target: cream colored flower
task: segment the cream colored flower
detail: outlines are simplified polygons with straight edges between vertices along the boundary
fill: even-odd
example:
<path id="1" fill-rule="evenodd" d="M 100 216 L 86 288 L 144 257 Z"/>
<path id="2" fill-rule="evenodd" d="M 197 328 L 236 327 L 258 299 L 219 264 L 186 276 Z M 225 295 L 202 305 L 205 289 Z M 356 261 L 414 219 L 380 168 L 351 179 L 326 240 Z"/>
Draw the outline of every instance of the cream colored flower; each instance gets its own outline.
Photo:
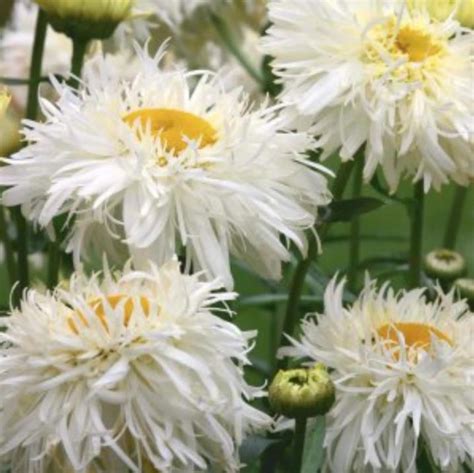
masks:
<path id="1" fill-rule="evenodd" d="M 432 20 L 427 13 L 417 10 L 410 11 L 402 1 L 388 0 L 271 0 L 269 4 L 269 14 L 272 24 L 263 42 L 264 52 L 275 57 L 273 66 L 284 87 L 281 99 L 300 126 L 312 124 L 311 131 L 319 137 L 318 144 L 324 150 L 323 159 L 337 151 L 343 161 L 353 159 L 359 149 L 365 145 L 364 177 L 368 181 L 380 165 L 393 192 L 402 176 L 409 176 L 415 181 L 423 180 L 425 191 L 453 181 L 466 186 L 474 176 L 474 144 L 473 45 L 474 33 L 463 28 L 451 17 L 442 22 Z"/>
<path id="2" fill-rule="evenodd" d="M 325 314 L 309 317 L 302 323 L 302 336 L 300 341 L 292 340 L 293 347 L 284 349 L 282 353 L 324 362 L 333 372 L 333 378 L 336 385 L 336 404 L 329 413 L 325 444 L 327 451 L 326 470 L 335 473 L 417 473 L 416 454 L 422 443 L 427 446 L 434 461 L 443 472 L 461 472 L 462 463 L 469 460 L 474 444 L 472 392 L 474 388 L 474 314 L 469 311 L 466 301 L 455 302 L 454 291 L 444 295 L 440 290 L 432 303 L 421 289 L 396 294 L 386 284 L 378 291 L 374 282 L 367 281 L 365 289 L 354 304 L 346 308 L 342 304 L 343 283 L 337 285 L 334 279 L 325 292 Z"/>
<path id="3" fill-rule="evenodd" d="M 66 213 L 75 217 L 69 247 L 75 254 L 77 264 L 86 254 L 85 247 L 96 240 L 97 223 L 101 223 L 108 236 L 127 245 L 136 266 L 146 265 L 149 259 L 161 265 L 179 251 L 185 252 L 188 266 L 205 270 L 209 277 L 221 277 L 227 288 L 233 283 L 230 267 L 230 254 L 247 262 L 265 277 L 278 278 L 281 273 L 281 263 L 291 258 L 287 242 L 293 242 L 303 253 L 306 248 L 305 230 L 313 228 L 317 208 L 330 201 L 324 168 L 311 162 L 304 153 L 315 145 L 307 133 L 288 132 L 276 108 L 263 105 L 254 110 L 240 88 L 226 92 L 221 81 L 210 73 L 160 70 L 158 66 L 164 51 L 152 57 L 139 49 L 140 63 L 132 81 L 125 80 L 102 60 L 93 68 L 85 68 L 86 88 L 76 95 L 67 85 L 56 84 L 60 98 L 56 105 L 43 101 L 46 122 L 29 124 L 24 131 L 29 144 L 0 169 L 0 185 L 11 187 L 3 195 L 4 205 L 22 205 L 27 218 L 47 227 L 55 216 Z"/>
<path id="4" fill-rule="evenodd" d="M 146 272 L 105 273 L 88 278 L 81 274 L 74 275 L 67 289 L 59 288 L 45 295 L 32 290 L 27 293 L 20 308 L 4 321 L 6 331 L 0 333 L 0 460 L 10 463 L 12 473 L 44 473 L 64 471 L 99 473 L 118 473 L 150 471 L 171 472 L 207 472 L 209 467 L 221 472 L 237 472 L 239 467 L 238 446 L 246 435 L 270 424 L 270 419 L 247 402 L 265 393 L 248 385 L 244 379 L 242 367 L 248 363 L 249 344 L 255 333 L 242 333 L 234 324 L 216 315 L 225 310 L 225 302 L 234 298 L 235 294 L 220 291 L 217 281 L 205 283 L 199 281 L 199 275 L 187 276 L 180 274 L 178 262 L 172 261 L 160 269 L 153 266 Z"/>

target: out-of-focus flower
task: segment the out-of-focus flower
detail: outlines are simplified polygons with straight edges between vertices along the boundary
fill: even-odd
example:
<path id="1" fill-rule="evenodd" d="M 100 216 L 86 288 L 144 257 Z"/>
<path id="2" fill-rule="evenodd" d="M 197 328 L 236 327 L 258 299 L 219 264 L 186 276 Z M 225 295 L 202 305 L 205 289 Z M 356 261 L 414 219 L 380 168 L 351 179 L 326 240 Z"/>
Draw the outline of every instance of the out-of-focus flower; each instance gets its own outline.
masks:
<path id="1" fill-rule="evenodd" d="M 9 105 L 11 101 L 11 95 L 7 88 L 0 86 L 0 120 L 4 116 Z"/>
<path id="2" fill-rule="evenodd" d="M 472 396 L 474 369 L 473 356 L 474 314 L 470 313 L 466 301 L 454 301 L 454 291 L 444 295 L 440 290 L 435 302 L 428 302 L 421 289 L 396 294 L 386 285 L 378 292 L 374 282 L 367 281 L 364 291 L 352 306 L 344 309 L 342 302 L 344 283 L 336 284 L 335 278 L 329 285 L 325 294 L 325 314 L 320 317 L 306 319 L 302 325 L 301 341 L 292 340 L 293 347 L 281 349 L 281 353 L 321 361 L 333 370 L 332 377 L 336 386 L 336 403 L 329 413 L 325 444 L 327 450 L 329 471 L 342 472 L 374 473 L 378 471 L 417 473 L 416 461 L 417 447 L 423 443 L 428 448 L 435 463 L 444 471 L 460 471 L 472 450 L 474 435 L 472 428 Z"/>
<path id="3" fill-rule="evenodd" d="M 56 31 L 64 33 L 71 38 L 83 40 L 100 39 L 104 39 L 108 38 L 112 35 L 119 23 L 127 19 L 130 14 L 134 0 L 33 0 L 48 14 L 48 20 Z"/>
<path id="4" fill-rule="evenodd" d="M 439 21 L 444 21 L 451 15 L 465 27 L 474 28 L 474 0 L 408 0 L 407 3 L 409 8 L 427 12 L 433 18 Z"/>
<path id="5" fill-rule="evenodd" d="M 26 1 L 16 1 L 11 20 L 7 27 L 0 31 L 0 76 L 18 79 L 28 79 L 34 37 L 37 7 Z M 48 28 L 42 67 L 42 75 L 55 74 L 67 75 L 71 59 L 72 49 L 71 41 L 65 36 L 55 32 L 52 28 Z M 12 108 L 21 116 L 26 105 L 27 86 L 15 86 L 11 88 L 12 98 Z M 42 84 L 41 89 L 43 94 L 45 94 L 46 85 Z"/>
<path id="6" fill-rule="evenodd" d="M 69 249 L 74 251 L 78 262 L 92 225 L 99 221 L 113 238 L 122 240 L 128 247 L 137 266 L 151 259 L 160 265 L 183 247 L 188 263 L 198 270 L 203 268 L 209 276 L 220 276 L 228 288 L 232 286 L 229 253 L 248 262 L 263 276 L 276 278 L 280 277 L 281 263 L 291 257 L 284 240 L 294 242 L 303 253 L 306 247 L 305 230 L 314 226 L 317 207 L 328 203 L 330 199 L 323 167 L 310 161 L 303 152 L 315 145 L 309 134 L 288 132 L 273 106 L 249 110 L 247 98 L 239 89 L 226 93 L 218 79 L 207 73 L 159 70 L 158 65 L 163 55 L 162 49 L 154 58 L 139 49 L 140 63 L 133 81 L 125 81 L 108 69 L 105 60 L 94 75 L 85 76 L 87 87 L 76 95 L 67 85 L 56 85 L 60 98 L 56 105 L 44 103 L 45 123 L 31 123 L 23 130 L 29 145 L 15 155 L 0 171 L 0 184 L 13 187 L 2 195 L 5 205 L 21 205 L 27 217 L 45 227 L 57 215 L 65 213 L 76 216 Z"/>
<path id="7" fill-rule="evenodd" d="M 236 472 L 239 464 L 237 448 L 247 434 L 270 425 L 271 419 L 247 403 L 264 392 L 248 385 L 243 376 L 243 366 L 248 364 L 249 343 L 255 334 L 241 332 L 235 325 L 212 313 L 221 309 L 213 306 L 235 298 L 235 294 L 219 291 L 219 282 L 200 283 L 199 275 L 185 276 L 180 273 L 178 263 L 173 261 L 158 269 L 152 265 L 147 272 L 131 272 L 115 275 L 106 270 L 103 276 L 73 275 L 69 287 L 42 294 L 30 289 L 19 308 L 5 320 L 6 331 L 0 334 L 0 458 L 10 463 L 12 473 L 44 473 L 52 471 L 124 472 L 161 471 L 205 471 L 209 465 L 218 471 Z"/>
<path id="8" fill-rule="evenodd" d="M 474 176 L 474 136 L 472 80 L 473 68 L 472 44 L 474 33 L 461 28 L 458 22 L 449 17 L 445 22 L 433 21 L 426 13 L 408 10 L 404 2 L 377 0 L 342 1 L 328 0 L 271 0 L 269 4 L 269 14 L 272 24 L 263 42 L 264 51 L 275 58 L 273 66 L 284 87 L 281 97 L 298 126 L 313 124 L 311 131 L 319 137 L 318 145 L 324 149 L 323 158 L 338 151 L 343 162 L 352 159 L 361 147 L 365 146 L 364 178 L 369 181 L 380 164 L 391 189 L 395 191 L 402 176 L 412 176 L 414 181 L 423 180 L 425 191 L 453 181 L 466 186 Z"/>

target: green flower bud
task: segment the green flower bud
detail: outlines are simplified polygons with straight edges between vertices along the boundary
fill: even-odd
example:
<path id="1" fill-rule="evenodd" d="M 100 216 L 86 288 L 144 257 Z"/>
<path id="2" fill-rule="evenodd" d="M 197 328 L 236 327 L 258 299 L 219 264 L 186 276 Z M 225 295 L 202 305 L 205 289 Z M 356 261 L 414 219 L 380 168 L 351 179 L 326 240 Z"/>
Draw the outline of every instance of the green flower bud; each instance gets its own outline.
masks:
<path id="1" fill-rule="evenodd" d="M 45 11 L 48 16 L 48 20 L 55 30 L 65 34 L 75 40 L 87 41 L 94 39 L 105 39 L 111 36 L 119 23 L 129 17 L 133 0 L 35 0 L 38 5 Z"/>
<path id="2" fill-rule="evenodd" d="M 454 287 L 459 293 L 461 297 L 467 299 L 470 305 L 474 304 L 474 279 L 470 278 L 458 278 L 454 283 Z"/>
<path id="3" fill-rule="evenodd" d="M 424 264 L 426 273 L 431 277 L 445 281 L 453 280 L 465 274 L 466 268 L 466 264 L 462 255 L 454 251 L 446 249 L 439 249 L 432 251 L 425 256 Z"/>
<path id="4" fill-rule="evenodd" d="M 329 410 L 335 401 L 335 388 L 324 365 L 318 363 L 312 368 L 308 369 L 304 368 L 289 370 L 280 370 L 275 377 L 270 386 L 269 391 L 269 400 L 274 411 L 287 417 L 294 418 L 304 418 L 313 417 L 326 414 Z"/>

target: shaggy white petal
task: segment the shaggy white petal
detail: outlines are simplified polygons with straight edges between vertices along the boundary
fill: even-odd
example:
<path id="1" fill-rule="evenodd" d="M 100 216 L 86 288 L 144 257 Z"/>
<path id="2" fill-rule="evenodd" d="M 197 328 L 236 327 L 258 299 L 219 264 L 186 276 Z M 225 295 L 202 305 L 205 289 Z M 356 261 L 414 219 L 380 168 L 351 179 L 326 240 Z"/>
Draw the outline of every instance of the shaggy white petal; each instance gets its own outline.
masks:
<path id="1" fill-rule="evenodd" d="M 325 296 L 325 313 L 319 316 L 308 316 L 302 324 L 302 340 L 292 340 L 293 347 L 282 349 L 282 354 L 305 357 L 322 362 L 334 370 L 334 379 L 337 391 L 335 405 L 328 415 L 328 426 L 325 441 L 328 454 L 326 470 L 335 473 L 417 473 L 415 458 L 421 440 L 428 446 L 432 456 L 443 472 L 459 472 L 474 450 L 473 410 L 472 395 L 474 385 L 474 318 L 465 301 L 455 301 L 453 292 L 445 295 L 439 291 L 435 301 L 429 302 L 421 289 L 396 294 L 386 284 L 378 291 L 374 282 L 367 281 L 365 289 L 357 301 L 347 309 L 342 307 L 342 294 L 344 283 L 337 284 L 335 278 L 328 286 Z"/>
<path id="2" fill-rule="evenodd" d="M 47 120 L 43 123 L 26 122 L 24 133 L 29 145 L 13 156 L 0 170 L 0 185 L 11 187 L 2 196 L 5 205 L 21 205 L 27 217 L 43 226 L 48 226 L 56 215 L 67 213 L 75 218 L 69 247 L 78 261 L 93 242 L 88 226 L 102 224 L 110 236 L 127 246 L 137 266 L 150 259 L 161 265 L 184 245 L 188 262 L 197 270 L 204 269 L 210 277 L 221 276 L 227 288 L 233 286 L 228 253 L 244 259 L 265 277 L 279 278 L 281 262 L 291 258 L 286 242 L 293 241 L 303 252 L 306 245 L 304 230 L 314 226 L 317 207 L 328 203 L 330 196 L 323 168 L 316 168 L 303 153 L 315 145 L 309 134 L 285 131 L 283 122 L 274 108 L 264 105 L 251 110 L 240 88 L 225 93 L 219 78 L 207 73 L 159 70 L 158 66 L 163 50 L 154 57 L 139 49 L 140 59 L 136 75 L 129 81 L 100 56 L 85 68 L 86 87 L 77 94 L 65 85 L 55 84 L 60 97 L 56 105 L 42 99 L 42 108 Z M 171 130 L 168 136 L 173 149 L 159 135 L 164 128 Z M 147 110 L 159 120 L 155 129 L 146 117 Z M 138 118 L 132 123 L 126 121 L 134 112 Z"/>
<path id="3" fill-rule="evenodd" d="M 45 295 L 32 290 L 27 293 L 20 308 L 5 320 L 6 331 L 0 333 L 0 459 L 11 463 L 12 473 L 44 473 L 54 471 L 56 465 L 79 472 L 109 472 L 142 471 L 142 465 L 150 463 L 159 471 L 187 472 L 207 471 L 207 465 L 228 472 L 239 471 L 238 446 L 249 432 L 269 426 L 272 420 L 247 403 L 265 393 L 245 383 L 242 367 L 248 363 L 247 354 L 253 333 L 243 333 L 233 324 L 216 315 L 220 311 L 229 312 L 225 307 L 214 307 L 234 298 L 236 294 L 219 291 L 219 282 L 200 282 L 198 275 L 181 275 L 177 261 L 173 261 L 158 269 L 153 264 L 148 272 L 126 272 L 115 275 L 106 270 L 104 274 L 87 278 L 81 274 L 74 275 L 67 289 L 61 288 Z"/>
<path id="4" fill-rule="evenodd" d="M 474 158 L 473 31 L 462 28 L 452 17 L 442 21 L 432 20 L 428 14 L 420 10 L 409 12 L 403 0 L 270 0 L 269 14 L 272 24 L 262 42 L 264 52 L 274 57 L 273 68 L 284 87 L 281 97 L 297 127 L 309 128 L 319 137 L 318 142 L 326 157 L 338 150 L 343 161 L 353 159 L 361 146 L 365 145 L 365 179 L 369 181 L 380 165 L 391 189 L 395 191 L 402 176 L 412 176 L 414 181 L 423 180 L 425 192 L 432 186 L 437 189 L 452 180 L 462 185 L 468 185 L 474 178 Z"/>

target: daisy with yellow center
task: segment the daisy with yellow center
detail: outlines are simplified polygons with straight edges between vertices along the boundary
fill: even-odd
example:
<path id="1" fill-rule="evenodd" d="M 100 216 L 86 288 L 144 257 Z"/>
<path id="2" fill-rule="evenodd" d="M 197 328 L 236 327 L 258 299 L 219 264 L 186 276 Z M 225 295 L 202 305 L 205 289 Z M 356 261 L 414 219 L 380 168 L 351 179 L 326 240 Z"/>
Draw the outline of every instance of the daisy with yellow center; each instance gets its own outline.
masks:
<path id="1" fill-rule="evenodd" d="M 372 473 L 383 471 L 398 473 L 417 473 L 416 456 L 420 445 L 426 445 L 440 471 L 461 471 L 462 465 L 470 456 L 474 438 L 471 421 L 473 413 L 472 396 L 474 369 L 474 320 L 466 301 L 455 301 L 454 291 L 446 295 L 439 291 L 435 301 L 429 302 L 421 289 L 397 294 L 386 285 L 378 291 L 374 282 L 367 281 L 363 292 L 352 306 L 345 308 L 342 303 L 344 283 L 337 284 L 335 278 L 326 289 L 324 314 L 307 317 L 303 323 L 301 340 L 292 340 L 292 347 L 281 349 L 282 354 L 306 358 L 323 363 L 333 370 L 333 379 L 336 385 L 336 404 L 329 414 L 325 443 L 328 453 L 326 469 L 331 472 L 352 473 Z"/>
<path id="2" fill-rule="evenodd" d="M 225 310 L 225 302 L 234 298 L 235 294 L 221 291 L 218 281 L 199 282 L 199 275 L 181 275 L 177 261 L 171 261 L 160 269 L 153 266 L 146 272 L 133 272 L 127 269 L 121 274 L 106 273 L 88 278 L 81 274 L 74 275 L 67 290 L 59 288 L 45 296 L 32 290 L 26 294 L 21 307 L 5 320 L 6 331 L 0 333 L 0 459 L 9 463 L 12 473 L 46 473 L 58 471 L 86 471 L 92 473 L 207 471 L 208 467 L 224 472 L 238 471 L 237 448 L 247 434 L 268 425 L 270 418 L 249 405 L 247 401 L 264 394 L 244 381 L 242 366 L 248 363 L 247 355 L 252 334 L 242 332 L 233 324 L 213 314 Z"/>
<path id="3" fill-rule="evenodd" d="M 273 63 L 274 71 L 284 87 L 280 97 L 297 127 L 311 130 L 318 138 L 318 144 L 323 150 L 323 158 L 338 152 L 343 161 L 353 159 L 359 149 L 365 145 L 364 178 L 369 181 L 380 164 L 392 191 L 396 190 L 401 177 L 410 176 L 415 181 L 423 180 L 425 191 L 453 181 L 466 186 L 474 176 L 474 129 L 473 124 L 474 98 L 472 94 L 472 50 L 473 32 L 463 28 L 451 16 L 439 22 L 420 9 L 408 9 L 404 1 L 364 0 L 349 2 L 334 0 L 270 0 L 269 15 L 273 24 L 263 42 L 264 51 L 275 58 Z"/>
<path id="4" fill-rule="evenodd" d="M 58 85 L 59 102 L 44 105 L 45 123 L 29 123 L 24 131 L 30 144 L 10 159 L 0 170 L 0 185 L 11 187 L 2 196 L 5 205 L 23 205 L 24 214 L 42 226 L 47 226 L 56 215 L 67 213 L 75 218 L 68 249 L 74 252 L 76 263 L 96 249 L 109 252 L 115 245 L 108 243 L 113 241 L 130 253 L 136 266 L 146 266 L 148 259 L 161 264 L 180 252 L 185 252 L 188 268 L 206 271 L 207 277 L 221 277 L 227 288 L 233 285 L 228 254 L 245 260 L 262 276 L 274 278 L 280 277 L 281 262 L 290 258 L 287 242 L 291 241 L 304 252 L 306 245 L 304 231 L 314 226 L 317 207 L 328 203 L 330 199 L 323 167 L 312 162 L 303 154 L 315 144 L 307 133 L 289 132 L 274 108 L 265 105 L 250 110 L 247 96 L 238 88 L 226 93 L 219 78 L 210 73 L 161 70 L 159 66 L 164 49 L 151 58 L 146 51 L 140 50 L 134 78 L 125 78 L 100 55 L 85 66 L 85 88 L 77 95 L 65 85 Z"/>

